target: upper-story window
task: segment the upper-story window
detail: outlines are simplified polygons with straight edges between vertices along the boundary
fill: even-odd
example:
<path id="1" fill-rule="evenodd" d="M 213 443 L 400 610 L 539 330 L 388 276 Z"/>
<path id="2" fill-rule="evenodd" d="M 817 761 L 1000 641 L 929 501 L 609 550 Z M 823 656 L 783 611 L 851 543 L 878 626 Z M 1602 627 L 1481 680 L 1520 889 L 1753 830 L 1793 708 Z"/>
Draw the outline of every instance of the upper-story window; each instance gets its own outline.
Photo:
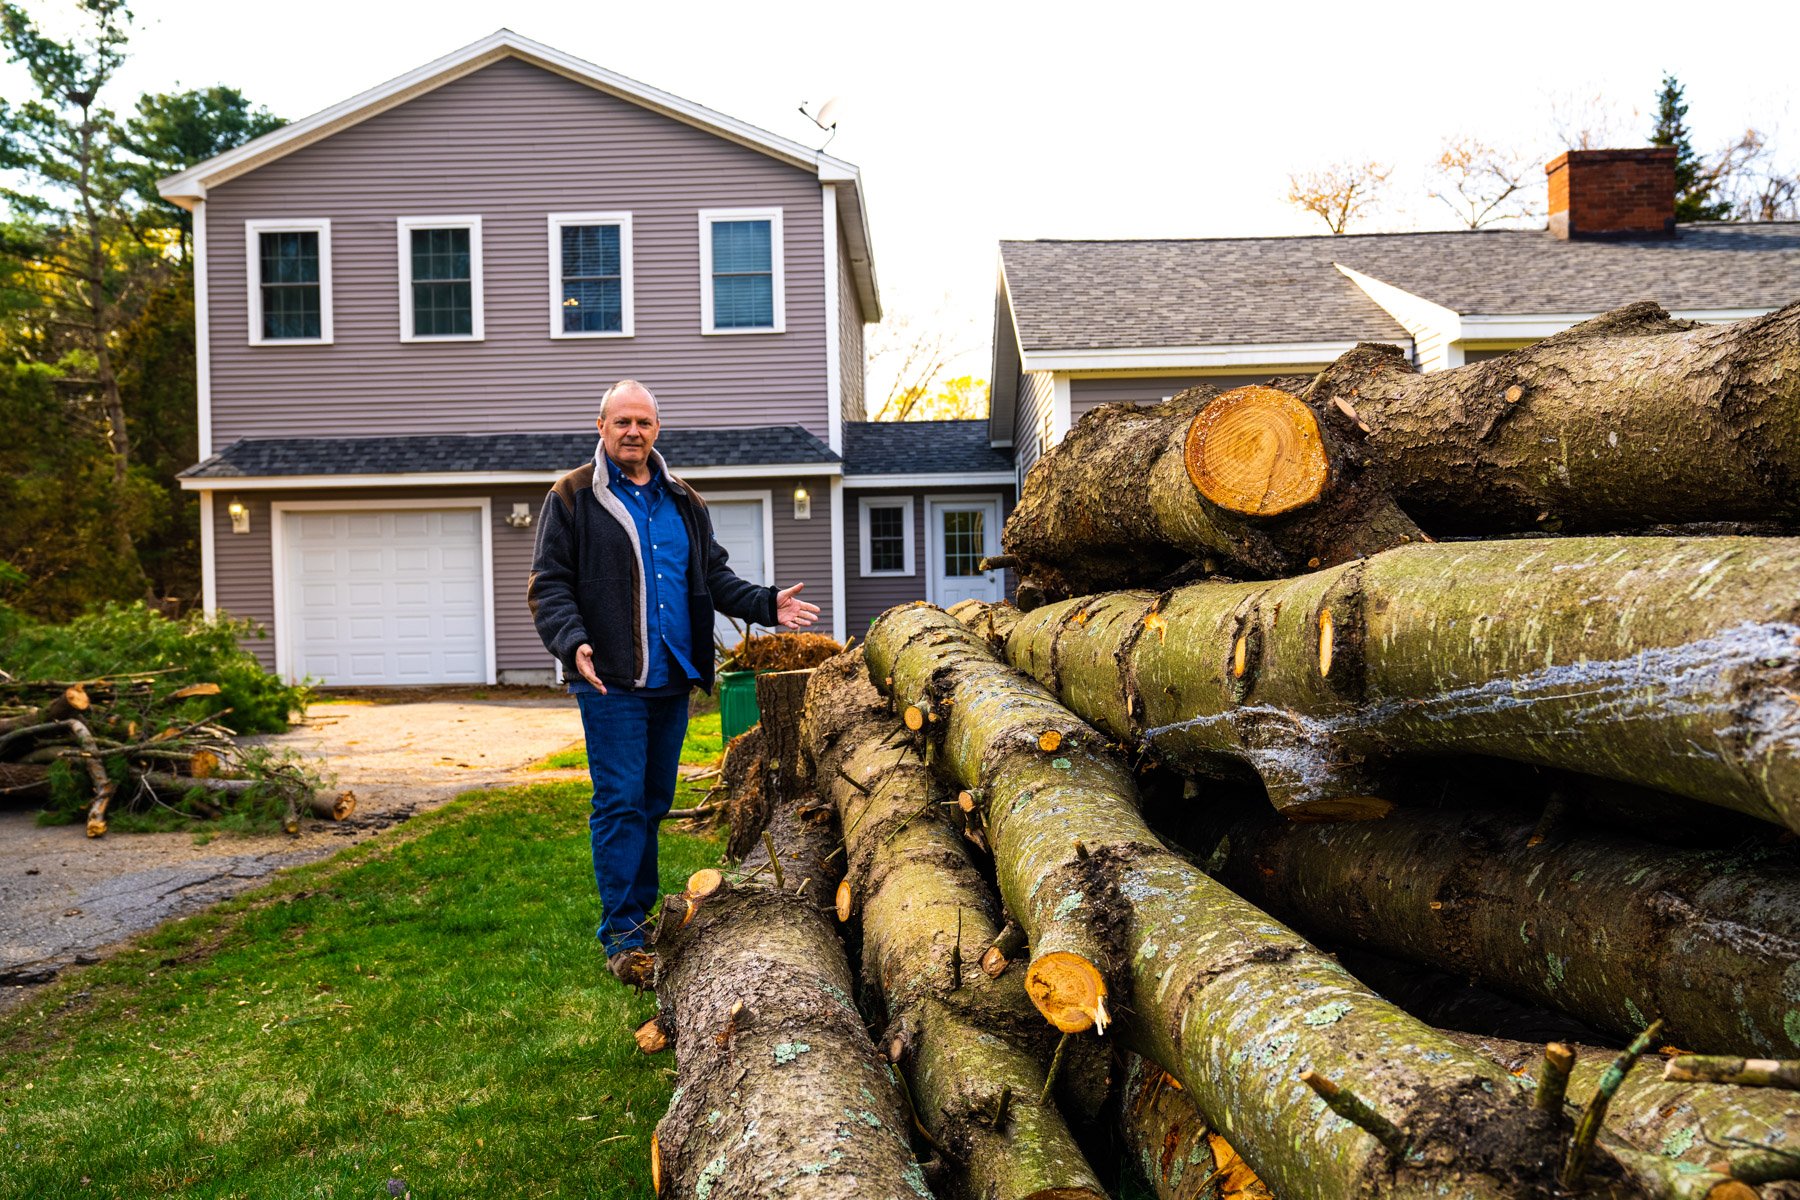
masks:
<path id="1" fill-rule="evenodd" d="M 629 212 L 606 213 L 554 213 L 549 215 L 550 334 L 553 338 L 628 337 L 633 335 L 632 260 L 632 224 Z"/>
<path id="2" fill-rule="evenodd" d="M 484 337 L 483 302 L 482 228 L 480 216 L 401 218 L 398 222 L 398 247 L 400 267 L 400 335 L 402 341 L 480 340 Z"/>
<path id="3" fill-rule="evenodd" d="M 329 344 L 333 339 L 330 221 L 322 219 L 246 221 L 246 248 L 249 344 Z"/>
<path id="4" fill-rule="evenodd" d="M 783 214 L 781 208 L 734 210 L 702 210 L 699 214 L 702 306 L 702 334 L 781 333 L 785 325 Z"/>

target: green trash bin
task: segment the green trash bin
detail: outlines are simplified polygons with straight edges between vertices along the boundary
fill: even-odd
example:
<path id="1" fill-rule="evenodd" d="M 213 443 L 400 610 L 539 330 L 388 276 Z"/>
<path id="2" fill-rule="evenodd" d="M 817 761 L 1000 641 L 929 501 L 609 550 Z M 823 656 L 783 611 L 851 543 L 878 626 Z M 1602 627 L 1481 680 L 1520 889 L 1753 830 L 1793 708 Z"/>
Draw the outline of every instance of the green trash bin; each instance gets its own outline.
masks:
<path id="1" fill-rule="evenodd" d="M 746 731 L 760 720 L 755 681 L 756 672 L 749 670 L 722 671 L 718 676 L 721 734 L 727 742 Z"/>

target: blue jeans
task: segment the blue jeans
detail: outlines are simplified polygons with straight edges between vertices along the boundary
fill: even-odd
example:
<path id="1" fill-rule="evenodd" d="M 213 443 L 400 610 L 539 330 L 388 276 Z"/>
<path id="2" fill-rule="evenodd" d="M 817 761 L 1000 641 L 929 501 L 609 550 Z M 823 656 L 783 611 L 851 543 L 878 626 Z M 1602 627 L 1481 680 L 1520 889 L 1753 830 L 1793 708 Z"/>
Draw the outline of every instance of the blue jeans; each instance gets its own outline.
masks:
<path id="1" fill-rule="evenodd" d="M 588 689 L 577 692 L 593 788 L 592 809 L 589 821 L 594 869 L 605 918 L 597 933 L 608 956 L 645 944 L 649 914 L 659 897 L 657 836 L 660 820 L 672 806 L 678 771 L 679 757 L 688 722 L 688 695 L 648 697 L 614 691 L 604 695 Z"/>

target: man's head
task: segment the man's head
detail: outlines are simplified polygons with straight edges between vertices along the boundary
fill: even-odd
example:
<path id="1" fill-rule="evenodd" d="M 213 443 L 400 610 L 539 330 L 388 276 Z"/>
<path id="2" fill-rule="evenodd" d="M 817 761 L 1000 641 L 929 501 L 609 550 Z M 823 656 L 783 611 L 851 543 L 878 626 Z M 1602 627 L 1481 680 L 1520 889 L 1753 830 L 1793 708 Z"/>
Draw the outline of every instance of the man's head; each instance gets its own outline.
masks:
<path id="1" fill-rule="evenodd" d="M 635 380 L 622 380 L 611 387 L 602 399 L 596 424 L 606 453 L 620 467 L 632 470 L 647 463 L 660 427 L 657 403 L 650 390 Z"/>

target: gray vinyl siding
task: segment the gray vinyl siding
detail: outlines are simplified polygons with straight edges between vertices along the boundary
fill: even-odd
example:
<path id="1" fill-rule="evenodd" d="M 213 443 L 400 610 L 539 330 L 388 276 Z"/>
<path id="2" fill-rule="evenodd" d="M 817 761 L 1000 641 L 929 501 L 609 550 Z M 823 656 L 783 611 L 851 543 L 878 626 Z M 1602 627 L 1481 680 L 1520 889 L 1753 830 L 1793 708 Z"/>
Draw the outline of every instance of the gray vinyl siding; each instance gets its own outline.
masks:
<path id="1" fill-rule="evenodd" d="M 510 57 L 215 187 L 206 206 L 214 446 L 246 437 L 562 430 L 587 424 L 605 387 L 622 376 L 640 378 L 657 393 L 666 422 L 708 427 L 799 422 L 823 439 L 828 433 L 822 191 L 815 174 Z M 335 345 L 248 346 L 244 223 L 250 219 L 323 218 L 331 220 Z M 396 217 L 479 214 L 483 220 L 485 341 L 469 343 L 400 343 Z M 629 211 L 633 214 L 635 337 L 619 339 L 551 339 L 547 214 L 573 211 Z M 702 208 L 777 207 L 784 210 L 785 333 L 701 336 L 698 210 Z"/>
<path id="2" fill-rule="evenodd" d="M 515 502 L 526 502 L 535 516 L 545 499 L 548 487 L 524 485 L 495 488 L 490 486 L 390 489 L 345 489 L 238 493 L 250 513 L 250 533 L 233 535 L 227 510 L 231 493 L 217 492 L 214 505 L 215 603 L 226 614 L 256 622 L 269 636 L 249 638 L 244 644 L 271 670 L 275 667 L 275 611 L 273 583 L 271 503 L 289 501 L 470 499 L 484 497 L 490 500 L 496 671 L 553 670 L 553 665 L 538 636 L 527 605 L 526 590 L 535 541 L 535 528 L 516 529 L 505 522 Z M 821 624 L 829 631 L 832 612 L 830 520 L 823 496 L 814 500 L 811 520 L 794 521 L 791 486 L 786 481 L 772 490 L 774 561 L 777 579 L 783 586 L 805 580 L 804 596 L 821 607 Z M 700 492 L 769 491 L 770 480 L 706 480 Z"/>
<path id="3" fill-rule="evenodd" d="M 1071 423 L 1078 422 L 1085 413 L 1103 404 L 1121 402 L 1156 403 L 1190 387 L 1211 386 L 1222 390 L 1254 384 L 1265 384 L 1278 377 L 1312 375 L 1323 369 L 1325 363 L 1317 365 L 1275 368 L 1244 374 L 1101 378 L 1072 378 L 1070 382 Z"/>
<path id="4" fill-rule="evenodd" d="M 861 488 L 844 490 L 844 553 L 846 588 L 846 635 L 862 637 L 873 619 L 892 606 L 926 599 L 928 567 L 925 525 L 927 499 L 936 496 L 999 493 L 1003 520 L 1011 514 L 1016 498 L 1012 486 L 982 487 L 950 483 L 940 488 Z M 862 576 L 861 541 L 861 499 L 865 497 L 892 497 L 909 496 L 913 503 L 914 571 L 911 575 Z M 1013 571 L 1005 573 L 1005 594 L 1010 598 L 1018 585 Z"/>
<path id="5" fill-rule="evenodd" d="M 840 236 L 839 245 L 838 309 L 840 349 L 841 413 L 844 422 L 866 421 L 864 320 L 849 264 L 848 248 Z"/>
<path id="6" fill-rule="evenodd" d="M 1014 435 L 1018 476 L 1021 481 L 1045 448 L 1041 443 L 1045 417 L 1050 413 L 1054 402 L 1054 378 L 1051 372 L 1026 372 L 1019 377 Z"/>

